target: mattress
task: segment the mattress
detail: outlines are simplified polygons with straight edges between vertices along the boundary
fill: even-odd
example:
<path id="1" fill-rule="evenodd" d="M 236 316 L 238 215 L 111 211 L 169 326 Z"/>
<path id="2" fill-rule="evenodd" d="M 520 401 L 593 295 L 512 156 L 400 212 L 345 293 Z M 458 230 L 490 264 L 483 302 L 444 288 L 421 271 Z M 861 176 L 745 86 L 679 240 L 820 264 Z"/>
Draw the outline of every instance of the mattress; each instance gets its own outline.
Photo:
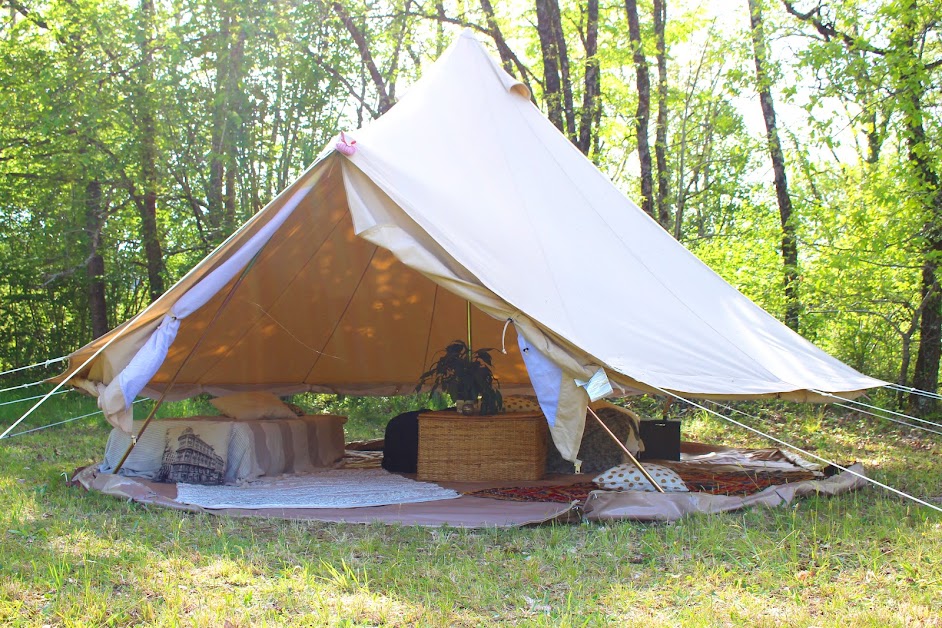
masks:
<path id="1" fill-rule="evenodd" d="M 347 417 L 331 415 L 312 415 L 284 420 L 271 419 L 247 421 L 238 421 L 225 417 L 196 417 L 153 420 L 140 438 L 120 471 L 120 475 L 154 480 L 160 468 L 170 429 L 176 427 L 211 427 L 224 432 L 227 448 L 224 482 L 231 484 L 266 476 L 273 476 L 289 473 L 301 473 L 335 466 L 344 456 L 344 437 L 343 426 Z M 104 458 L 98 470 L 104 473 L 112 473 L 131 442 L 130 436 L 114 428 L 108 438 Z M 135 434 L 139 434 L 144 421 L 135 421 L 132 429 Z"/>

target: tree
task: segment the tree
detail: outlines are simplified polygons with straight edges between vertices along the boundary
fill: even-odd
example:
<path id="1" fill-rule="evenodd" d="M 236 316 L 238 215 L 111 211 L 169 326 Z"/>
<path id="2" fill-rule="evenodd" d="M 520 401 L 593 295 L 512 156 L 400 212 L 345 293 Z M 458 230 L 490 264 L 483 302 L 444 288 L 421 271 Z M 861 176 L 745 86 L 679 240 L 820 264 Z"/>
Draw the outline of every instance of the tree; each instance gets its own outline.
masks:
<path id="1" fill-rule="evenodd" d="M 668 113 L 668 94 L 667 55 L 665 37 L 665 31 L 667 19 L 667 0 L 654 0 L 653 6 L 654 18 L 654 31 L 656 43 L 656 55 L 658 72 L 657 85 L 657 111 L 656 126 L 655 155 L 657 174 L 657 189 L 655 203 L 655 208 L 658 219 L 663 228 L 670 230 L 672 221 L 670 211 L 668 207 L 669 199 L 669 186 L 670 174 L 667 161 Z"/>
<path id="2" fill-rule="evenodd" d="M 814 47 L 821 52 L 839 46 L 849 53 L 846 58 L 829 55 L 827 59 L 808 55 L 806 62 L 816 67 L 827 67 L 833 76 L 859 78 L 861 58 L 872 57 L 886 68 L 885 78 L 893 101 L 879 104 L 884 111 L 897 111 L 898 131 L 905 147 L 905 158 L 900 170 L 908 177 L 909 200 L 920 208 L 923 218 L 920 233 L 922 262 L 921 267 L 919 342 L 912 380 L 916 389 L 937 391 L 942 339 L 942 291 L 939 284 L 939 264 L 942 257 L 942 187 L 940 183 L 940 160 L 926 129 L 926 121 L 934 118 L 927 103 L 931 92 L 938 91 L 938 73 L 942 65 L 942 52 L 938 43 L 939 22 L 937 13 L 931 5 L 922 5 L 916 0 L 889 0 L 878 5 L 875 16 L 863 14 L 861 8 L 852 3 L 840 2 L 831 7 L 819 5 L 805 11 L 800 10 L 795 2 L 782 0 L 787 12 L 813 29 L 821 44 Z M 877 118 L 872 106 L 868 109 L 873 125 L 870 129 L 871 154 L 875 163 L 883 135 L 882 125 L 874 124 Z M 914 395 L 909 398 L 913 412 L 925 413 L 935 409 L 932 399 Z"/>
<path id="3" fill-rule="evenodd" d="M 748 0 L 756 75 L 756 83 L 765 124 L 769 153 L 773 168 L 776 194 L 782 231 L 781 250 L 784 268 L 785 322 L 793 330 L 798 331 L 800 312 L 798 251 L 791 198 L 788 189 L 785 161 L 776 124 L 776 118 L 771 90 L 771 81 L 768 69 L 769 60 L 760 0 Z"/>
<path id="4" fill-rule="evenodd" d="M 153 85 L 153 55 L 154 5 L 152 0 L 141 0 L 139 14 L 138 43 L 140 56 L 138 76 L 134 86 L 136 106 L 140 123 L 140 165 L 142 194 L 138 195 L 132 182 L 130 191 L 137 205 L 141 221 L 141 239 L 145 255 L 151 302 L 164 293 L 163 272 L 164 263 L 157 221 L 157 168 L 155 115 L 152 95 Z"/>
<path id="5" fill-rule="evenodd" d="M 636 75 L 637 95 L 637 108 L 635 122 L 635 128 L 640 166 L 641 186 L 641 208 L 656 220 L 654 202 L 652 164 L 648 134 L 650 114 L 650 84 L 649 71 L 641 39 L 640 22 L 636 0 L 625 0 L 625 6 L 629 28 L 629 33 Z"/>

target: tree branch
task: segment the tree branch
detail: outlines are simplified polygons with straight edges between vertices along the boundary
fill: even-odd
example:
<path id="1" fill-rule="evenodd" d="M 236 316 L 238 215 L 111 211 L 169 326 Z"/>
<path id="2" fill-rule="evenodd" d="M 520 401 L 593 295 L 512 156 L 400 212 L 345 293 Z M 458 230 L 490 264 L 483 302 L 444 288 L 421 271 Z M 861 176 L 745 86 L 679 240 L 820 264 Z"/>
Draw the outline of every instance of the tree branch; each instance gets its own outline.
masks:
<path id="1" fill-rule="evenodd" d="M 879 55 L 886 55 L 886 50 L 876 47 L 860 38 L 851 35 L 838 30 L 832 22 L 826 22 L 822 13 L 823 5 L 819 4 L 812 9 L 804 13 L 798 11 L 790 0 L 782 0 L 785 10 L 791 15 L 804 22 L 811 24 L 826 41 L 841 40 L 847 48 L 864 51 Z"/>
<path id="2" fill-rule="evenodd" d="M 375 63 L 367 41 L 363 34 L 353 21 L 340 2 L 333 2 L 332 7 L 350 34 L 357 46 L 362 60 L 367 69 L 379 95 L 379 114 L 384 113 L 391 108 L 394 103 L 387 91 L 386 82 Z"/>
<path id="3" fill-rule="evenodd" d="M 24 17 L 38 26 L 45 30 L 52 30 L 48 23 L 17 0 L 7 0 L 6 4 L 10 8 L 19 13 Z"/>

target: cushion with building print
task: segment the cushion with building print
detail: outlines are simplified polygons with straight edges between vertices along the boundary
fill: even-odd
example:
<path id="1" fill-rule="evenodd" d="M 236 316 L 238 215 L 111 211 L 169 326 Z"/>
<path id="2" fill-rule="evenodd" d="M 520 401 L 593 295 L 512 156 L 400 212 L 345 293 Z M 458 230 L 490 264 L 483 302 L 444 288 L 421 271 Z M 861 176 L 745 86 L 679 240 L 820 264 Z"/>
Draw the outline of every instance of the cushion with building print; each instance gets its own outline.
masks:
<path id="1" fill-rule="evenodd" d="M 204 425 L 171 427 L 166 431 L 167 438 L 159 470 L 155 479 L 160 482 L 166 482 L 211 485 L 224 483 L 229 436 L 231 432 L 231 425 L 221 422 L 208 422 Z"/>

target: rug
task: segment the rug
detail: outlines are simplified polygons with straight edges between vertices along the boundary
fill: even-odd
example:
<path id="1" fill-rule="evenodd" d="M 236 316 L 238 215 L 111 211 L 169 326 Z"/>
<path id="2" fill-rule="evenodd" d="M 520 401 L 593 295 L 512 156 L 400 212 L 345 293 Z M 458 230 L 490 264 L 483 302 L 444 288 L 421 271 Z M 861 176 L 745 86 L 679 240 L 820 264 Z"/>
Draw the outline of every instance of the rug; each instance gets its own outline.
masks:
<path id="1" fill-rule="evenodd" d="M 510 501 L 531 501 L 564 503 L 583 502 L 587 499 L 589 492 L 599 489 L 593 482 L 583 482 L 567 485 L 497 488 L 484 489 L 463 493 L 466 495 L 478 497 L 485 497 Z"/>
<path id="2" fill-rule="evenodd" d="M 814 479 L 818 476 L 812 472 L 799 471 L 795 472 L 766 472 L 762 471 L 722 472 L 684 468 L 674 468 L 691 492 L 709 493 L 713 495 L 746 496 L 756 493 L 770 486 Z M 467 495 L 512 501 L 533 501 L 567 503 L 576 502 L 585 502 L 590 492 L 599 489 L 592 481 L 568 485 L 492 488 L 463 493 Z"/>
<path id="3" fill-rule="evenodd" d="M 207 486 L 178 483 L 176 501 L 209 509 L 238 508 L 242 509 L 299 508 L 351 508 L 445 500 L 460 497 L 459 493 L 431 483 L 419 482 L 378 469 L 343 469 L 251 482 L 238 486 Z"/>
<path id="4" fill-rule="evenodd" d="M 715 495 L 744 496 L 753 494 L 772 486 L 814 479 L 819 475 L 809 471 L 717 471 L 675 467 L 674 469 L 682 479 L 691 492 L 709 493 Z"/>

